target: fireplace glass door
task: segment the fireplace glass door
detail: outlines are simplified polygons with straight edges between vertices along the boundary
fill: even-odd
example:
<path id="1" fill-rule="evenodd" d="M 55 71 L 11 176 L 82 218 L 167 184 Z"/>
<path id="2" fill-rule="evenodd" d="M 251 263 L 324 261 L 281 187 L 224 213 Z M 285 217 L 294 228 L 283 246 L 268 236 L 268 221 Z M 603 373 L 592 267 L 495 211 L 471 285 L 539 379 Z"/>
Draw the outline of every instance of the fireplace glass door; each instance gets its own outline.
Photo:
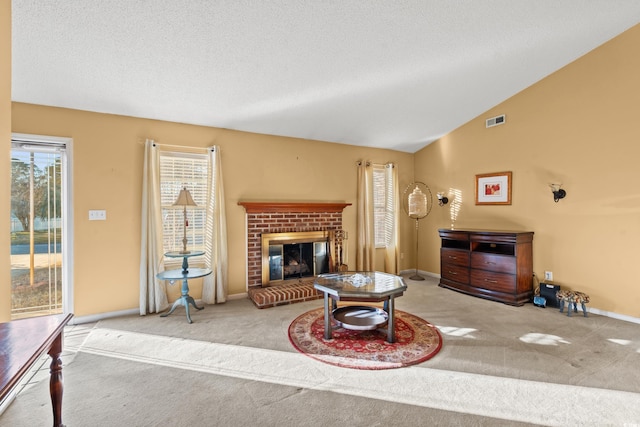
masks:
<path id="1" fill-rule="evenodd" d="M 314 275 L 324 274 L 329 272 L 329 257 L 327 251 L 327 242 L 314 242 Z"/>
<path id="2" fill-rule="evenodd" d="M 329 271 L 329 259 L 327 251 L 327 242 L 324 241 L 320 242 L 313 242 L 269 245 L 269 281 L 276 281 L 315 276 Z"/>
<path id="3" fill-rule="evenodd" d="M 283 280 L 283 273 L 282 269 L 283 263 L 283 245 L 269 245 L 269 277 L 270 281 L 279 280 Z"/>

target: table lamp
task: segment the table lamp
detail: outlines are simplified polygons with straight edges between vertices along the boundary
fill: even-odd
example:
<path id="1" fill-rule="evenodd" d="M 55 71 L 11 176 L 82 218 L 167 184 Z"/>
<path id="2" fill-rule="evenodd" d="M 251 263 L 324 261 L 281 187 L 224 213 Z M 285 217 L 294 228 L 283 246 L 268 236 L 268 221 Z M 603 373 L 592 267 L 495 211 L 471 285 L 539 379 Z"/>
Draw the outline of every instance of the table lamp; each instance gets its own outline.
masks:
<path id="1" fill-rule="evenodd" d="M 192 197 L 188 189 L 185 186 L 180 192 L 176 201 L 172 206 L 183 206 L 183 213 L 184 217 L 183 226 L 183 240 L 182 238 L 183 246 L 183 250 L 179 252 L 182 254 L 187 254 L 191 252 L 187 250 L 187 245 L 186 228 L 188 225 L 188 221 L 186 211 L 186 206 L 197 206 Z"/>

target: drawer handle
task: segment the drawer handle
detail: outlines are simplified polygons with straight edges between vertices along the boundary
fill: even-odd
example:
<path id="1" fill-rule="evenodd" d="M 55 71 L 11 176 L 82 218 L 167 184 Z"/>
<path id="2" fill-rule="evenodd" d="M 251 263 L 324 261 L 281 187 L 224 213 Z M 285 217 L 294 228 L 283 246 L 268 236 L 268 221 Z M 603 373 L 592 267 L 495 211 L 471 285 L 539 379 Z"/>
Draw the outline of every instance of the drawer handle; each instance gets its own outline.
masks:
<path id="1" fill-rule="evenodd" d="M 493 262 L 487 261 L 484 263 L 490 265 L 494 265 L 497 263 Z"/>
<path id="2" fill-rule="evenodd" d="M 498 281 L 496 280 L 483 279 L 486 281 L 484 282 L 494 283 L 498 283 Z"/>
<path id="3" fill-rule="evenodd" d="M 457 273 L 452 271 L 447 272 L 452 275 L 457 275 Z"/>
<path id="4" fill-rule="evenodd" d="M 449 259 L 453 259 L 454 260 L 458 258 L 455 256 L 449 256 Z"/>

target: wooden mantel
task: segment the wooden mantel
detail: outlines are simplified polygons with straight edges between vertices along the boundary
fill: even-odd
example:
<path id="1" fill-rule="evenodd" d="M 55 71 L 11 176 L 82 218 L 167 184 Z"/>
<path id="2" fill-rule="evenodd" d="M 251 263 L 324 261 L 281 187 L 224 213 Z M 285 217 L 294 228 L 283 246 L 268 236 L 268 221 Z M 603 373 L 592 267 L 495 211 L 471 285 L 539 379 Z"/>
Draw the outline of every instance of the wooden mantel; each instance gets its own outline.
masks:
<path id="1" fill-rule="evenodd" d="M 247 213 L 252 213 L 275 212 L 281 213 L 300 212 L 342 212 L 344 208 L 351 205 L 351 203 L 337 203 L 331 202 L 327 203 L 323 202 L 247 202 L 239 201 L 238 205 L 244 206 Z"/>

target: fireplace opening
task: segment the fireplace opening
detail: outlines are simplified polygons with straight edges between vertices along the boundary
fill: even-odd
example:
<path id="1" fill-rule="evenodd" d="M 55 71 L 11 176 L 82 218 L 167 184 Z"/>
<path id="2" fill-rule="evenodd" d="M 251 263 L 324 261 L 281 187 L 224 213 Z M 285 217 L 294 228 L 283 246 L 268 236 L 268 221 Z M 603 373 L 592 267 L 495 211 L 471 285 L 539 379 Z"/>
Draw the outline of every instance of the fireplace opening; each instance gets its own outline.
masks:
<path id="1" fill-rule="evenodd" d="M 313 232 L 270 233 L 262 235 L 262 239 L 263 285 L 274 284 L 281 281 L 311 277 L 330 272 L 330 259 L 329 242 L 326 231 Z"/>

